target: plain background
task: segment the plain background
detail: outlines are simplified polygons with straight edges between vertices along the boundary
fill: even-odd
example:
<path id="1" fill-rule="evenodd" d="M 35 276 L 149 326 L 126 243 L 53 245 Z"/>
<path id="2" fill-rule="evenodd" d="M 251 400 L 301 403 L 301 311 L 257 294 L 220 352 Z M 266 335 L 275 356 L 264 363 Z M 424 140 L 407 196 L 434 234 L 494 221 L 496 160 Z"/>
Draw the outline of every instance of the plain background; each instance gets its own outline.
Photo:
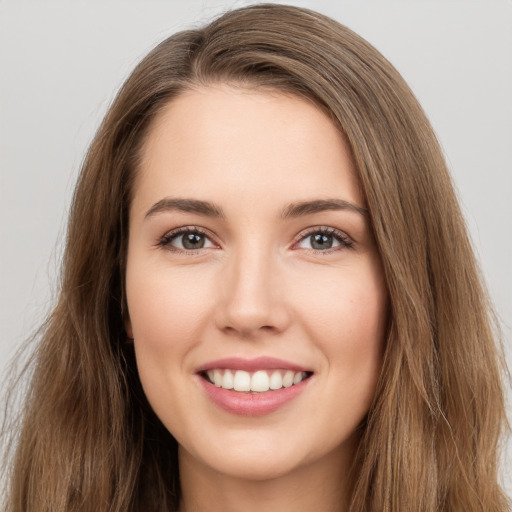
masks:
<path id="1" fill-rule="evenodd" d="M 255 2 L 208 0 L 166 1 L 160 0 L 88 1 L 0 0 L 0 377 L 3 383 L 8 360 L 44 319 L 54 300 L 70 199 L 77 173 L 89 142 L 115 92 L 140 58 L 156 43 L 177 30 L 201 24 L 224 10 Z M 382 0 L 298 1 L 290 3 L 319 10 L 351 28 L 374 44 L 401 72 L 423 105 L 437 133 L 453 175 L 470 232 L 502 326 L 509 365 L 512 366 L 512 0 Z M 504 480 L 508 493 L 512 496 L 512 444 L 509 440 Z"/>

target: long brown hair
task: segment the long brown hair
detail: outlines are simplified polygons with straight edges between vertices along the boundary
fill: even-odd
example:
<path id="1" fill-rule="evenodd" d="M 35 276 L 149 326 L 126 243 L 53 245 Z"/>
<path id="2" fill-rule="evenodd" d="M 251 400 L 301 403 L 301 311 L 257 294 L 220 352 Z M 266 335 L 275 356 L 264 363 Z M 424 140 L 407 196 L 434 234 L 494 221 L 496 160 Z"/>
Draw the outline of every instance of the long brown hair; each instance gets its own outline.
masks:
<path id="1" fill-rule="evenodd" d="M 275 89 L 303 97 L 328 113 L 350 143 L 383 265 L 390 298 L 390 323 L 383 368 L 374 402 L 368 414 L 354 466 L 354 485 L 350 511 L 506 511 L 508 502 L 498 483 L 498 447 L 506 422 L 500 358 L 489 303 L 480 278 L 453 187 L 435 135 L 415 97 L 393 66 L 361 37 L 327 17 L 305 9 L 270 4 L 252 6 L 229 12 L 202 29 L 180 32 L 160 43 L 136 68 L 121 89 L 103 121 L 85 159 L 72 204 L 58 301 L 44 328 L 35 356 L 32 378 L 21 419 L 6 505 L 9 511 L 176 511 L 180 497 L 176 442 L 152 412 L 140 387 L 132 346 L 123 330 L 124 297 L 123 286 L 130 200 L 141 147 L 149 125 L 161 108 L 187 88 L 219 82 Z"/>

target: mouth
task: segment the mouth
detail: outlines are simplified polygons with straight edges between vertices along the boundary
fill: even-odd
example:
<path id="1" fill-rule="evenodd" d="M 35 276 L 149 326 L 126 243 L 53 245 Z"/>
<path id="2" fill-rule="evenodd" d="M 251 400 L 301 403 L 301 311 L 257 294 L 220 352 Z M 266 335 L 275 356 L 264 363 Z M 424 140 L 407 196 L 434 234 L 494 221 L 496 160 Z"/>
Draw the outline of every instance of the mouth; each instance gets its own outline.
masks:
<path id="1" fill-rule="evenodd" d="M 232 414 L 247 416 L 259 416 L 269 414 L 283 407 L 290 402 L 294 402 L 308 388 L 314 372 L 305 367 L 279 359 L 268 357 L 260 357 L 255 359 L 229 358 L 210 362 L 196 369 L 196 373 L 206 395 L 211 401 L 222 409 Z"/>
<path id="2" fill-rule="evenodd" d="M 237 369 L 215 368 L 200 372 L 201 377 L 217 387 L 227 390 L 231 390 L 244 393 L 264 393 L 298 385 L 306 379 L 311 378 L 312 372 L 304 371 L 296 371 L 284 369 L 260 369 L 256 371 L 248 371 Z"/>

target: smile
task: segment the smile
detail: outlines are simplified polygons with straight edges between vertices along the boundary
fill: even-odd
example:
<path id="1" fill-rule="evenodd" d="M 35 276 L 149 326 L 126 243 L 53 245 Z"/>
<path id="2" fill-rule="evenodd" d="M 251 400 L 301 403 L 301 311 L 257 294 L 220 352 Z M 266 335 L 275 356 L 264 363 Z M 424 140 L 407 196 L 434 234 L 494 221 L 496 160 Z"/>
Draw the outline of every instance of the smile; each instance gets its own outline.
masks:
<path id="1" fill-rule="evenodd" d="M 244 392 L 263 393 L 272 390 L 277 390 L 290 387 L 298 384 L 309 376 L 309 372 L 278 369 L 258 370 L 254 372 L 230 369 L 212 369 L 205 372 L 206 378 L 213 384 L 218 387 L 228 390 L 233 390 L 239 392 Z"/>
<path id="2" fill-rule="evenodd" d="M 255 359 L 229 358 L 213 361 L 196 368 L 198 382 L 208 398 L 217 406 L 231 414 L 246 416 L 259 416 L 269 414 L 296 400 L 310 385 L 314 373 L 311 368 L 304 367 L 295 363 L 271 357 L 260 357 Z"/>

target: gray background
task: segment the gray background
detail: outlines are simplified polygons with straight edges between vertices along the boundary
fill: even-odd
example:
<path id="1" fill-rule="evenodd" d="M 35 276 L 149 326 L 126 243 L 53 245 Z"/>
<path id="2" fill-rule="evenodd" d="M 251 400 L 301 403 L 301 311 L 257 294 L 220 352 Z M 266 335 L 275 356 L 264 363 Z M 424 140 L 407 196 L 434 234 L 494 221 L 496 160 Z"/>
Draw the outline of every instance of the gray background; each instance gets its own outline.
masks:
<path id="1" fill-rule="evenodd" d="M 0 377 L 4 376 L 9 358 L 40 324 L 54 299 L 68 208 L 76 176 L 86 149 L 101 118 L 119 86 L 139 59 L 157 42 L 177 30 L 204 22 L 223 10 L 254 2 L 125 0 L 79 1 L 0 0 Z M 422 103 L 438 135 L 454 177 L 475 248 L 502 326 L 509 365 L 512 366 L 512 0 L 392 0 L 312 1 L 289 2 L 328 14 L 368 39 L 399 69 Z M 504 479 L 507 490 L 512 495 L 512 469 L 507 469 Z M 509 440 L 505 466 L 512 468 L 512 444 Z"/>

